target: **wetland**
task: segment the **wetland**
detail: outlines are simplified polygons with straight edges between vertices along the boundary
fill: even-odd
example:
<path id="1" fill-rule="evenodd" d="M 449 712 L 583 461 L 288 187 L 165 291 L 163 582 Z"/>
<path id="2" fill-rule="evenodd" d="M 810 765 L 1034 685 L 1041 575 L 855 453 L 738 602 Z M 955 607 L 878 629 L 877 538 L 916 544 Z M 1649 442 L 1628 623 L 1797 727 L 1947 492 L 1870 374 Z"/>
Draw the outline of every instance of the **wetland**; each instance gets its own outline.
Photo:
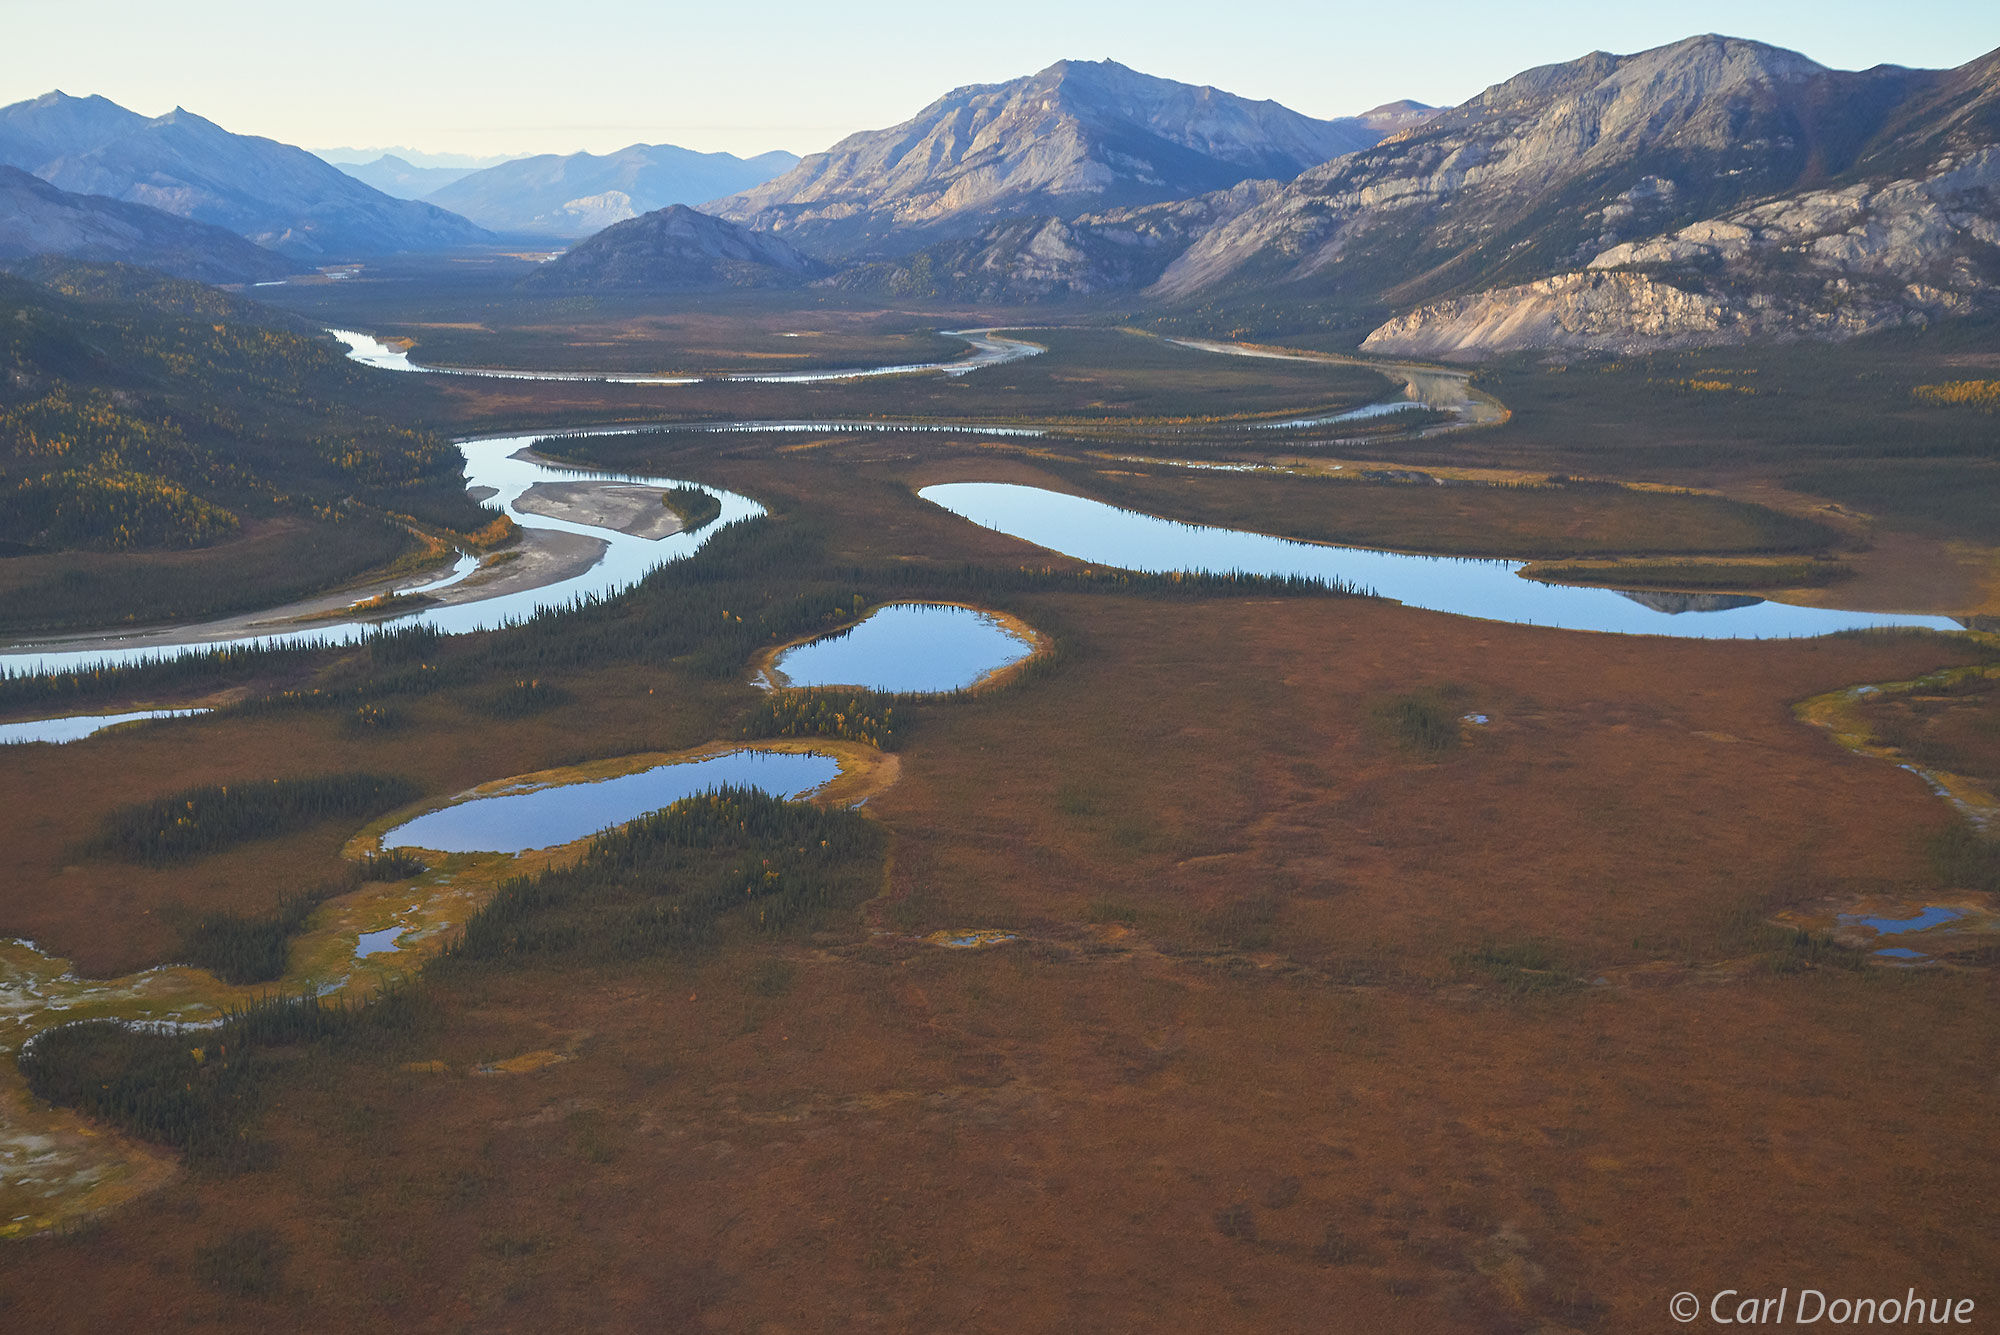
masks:
<path id="1" fill-rule="evenodd" d="M 328 889 L 282 942 L 284 994 L 406 998 L 314 1032 L 242 1025 L 225 1040 L 91 1029 L 47 1049 L 136 1082 L 150 1069 L 216 1091 L 215 1139 L 171 1139 L 61 1082 L 0 1088 L 0 1226 L 14 1231 L 0 1309 L 52 1329 L 200 1309 L 220 1328 L 606 1324 L 636 1300 L 692 1325 L 828 1329 L 865 1309 L 901 1326 L 1026 1329 L 1171 1310 L 1217 1329 L 1309 1329 L 1331 1309 L 1379 1329 L 1620 1328 L 1655 1318 L 1659 1277 L 1692 1266 L 1780 1267 L 1798 1246 L 1848 1256 L 1858 1284 L 1904 1273 L 1862 1243 L 2000 1185 L 1983 1141 L 1993 988 L 1985 846 L 1921 770 L 1991 785 L 1992 643 L 1962 625 L 1990 613 L 1991 548 L 1869 519 L 1828 512 L 1757 414 L 1680 427 L 1716 458 L 1728 433 L 1771 467 L 1665 466 L 1663 448 L 1588 470 L 1540 372 L 1437 376 L 1494 403 L 1480 423 L 1397 407 L 1407 371 L 1169 347 L 1131 332 L 1034 329 L 1021 312 L 761 311 L 661 316 L 656 343 L 508 326 L 501 302 L 447 335 L 451 290 L 282 291 L 321 322 L 409 339 L 433 364 L 561 371 L 566 379 L 378 372 L 462 444 L 466 487 L 521 530 L 492 549 L 447 542 L 426 567 L 198 623 L 23 647 L 5 688 L 9 719 L 209 707 L 201 716 L 108 729 L 81 745 L 9 747 L 0 780 L 17 874 L 0 892 L 9 1052 L 62 1019 L 211 1023 L 264 995 L 176 961 L 189 922 L 282 919 L 281 893 Z M 299 824 L 155 866 L 91 851 L 106 816 L 192 791 L 324 772 L 396 776 L 396 810 Z M 1854 570 L 1819 588 L 1585 590 L 1521 578 L 1525 559 L 1810 560 Z M 1662 492 L 1325 481 L 1335 464 L 1387 474 L 1606 475 Z M 991 327 L 1048 351 L 947 377 L 958 343 L 931 331 Z M 1925 1254 L 1938 1287 L 1976 1288 L 1992 1248 L 1967 1239 Z M 246 1298 L 203 1277 L 254 1242 L 283 1278 Z M 794 370 L 899 374 L 785 381 L 747 374 L 817 329 L 828 345 Z M 393 882 L 343 880 L 365 853 L 429 849 Z M 717 498 L 719 521 L 675 533 L 675 486 Z M 353 607 L 380 592 L 437 599 L 375 628 Z M 1103 1283 L 1063 1298 L 1053 1280 L 1082 1264 Z M 181 640 L 236 648 L 152 664 Z M 621 384 L 651 370 L 702 383 Z"/>

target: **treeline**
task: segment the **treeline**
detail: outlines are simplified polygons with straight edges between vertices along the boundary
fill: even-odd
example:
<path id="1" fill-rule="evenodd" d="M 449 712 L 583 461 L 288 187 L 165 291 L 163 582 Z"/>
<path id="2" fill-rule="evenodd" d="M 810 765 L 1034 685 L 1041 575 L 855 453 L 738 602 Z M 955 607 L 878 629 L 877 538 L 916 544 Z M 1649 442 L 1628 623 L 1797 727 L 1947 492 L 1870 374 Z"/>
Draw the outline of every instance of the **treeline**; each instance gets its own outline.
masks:
<path id="1" fill-rule="evenodd" d="M 578 956 L 594 960 L 696 950 L 712 942 L 736 919 L 752 931 L 771 932 L 809 923 L 829 908 L 858 903 L 880 883 L 884 835 L 859 813 L 785 801 L 752 790 L 724 789 L 686 799 L 594 841 L 578 864 L 507 882 L 469 921 L 462 936 L 426 973 L 537 957 Z M 108 1020 L 75 1022 L 36 1034 L 22 1049 L 17 1064 L 36 1097 L 108 1122 L 127 1134 L 179 1148 L 201 1162 L 244 1153 L 246 1120 L 260 1107 L 275 1049 L 304 1047 L 312 1060 L 364 1048 L 379 1053 L 420 1033 L 427 1016 L 425 977 L 416 982 L 361 1002 L 277 995 L 227 1013 L 215 1026 L 139 1026 Z"/>
<path id="2" fill-rule="evenodd" d="M 1603 565 L 1552 563 L 1536 565 L 1525 573 L 1525 577 L 1550 582 L 1593 584 L 1619 588 L 1658 588 L 1674 590 L 1734 590 L 1748 588 L 1786 589 L 1825 586 L 1854 574 L 1852 566 L 1830 559 L 1752 563 L 1720 561 L 1642 561 Z"/>
<path id="3" fill-rule="evenodd" d="M 111 1020 L 81 1021 L 42 1031 L 25 1044 L 16 1061 L 32 1093 L 43 1101 L 81 1111 L 135 1137 L 179 1148 L 197 1161 L 225 1158 L 244 1149 L 241 1127 L 259 1105 L 271 1049 L 309 1043 L 366 1046 L 374 1050 L 417 1029 L 423 1010 L 414 988 L 383 993 L 367 1003 L 277 995 L 228 1013 L 211 1027 L 168 1026 L 148 1030 Z"/>
<path id="4" fill-rule="evenodd" d="M 346 878 L 310 890 L 284 895 L 269 912 L 245 914 L 218 910 L 194 917 L 183 926 L 175 957 L 178 962 L 206 969 L 230 984 L 243 985 L 276 981 L 288 970 L 290 940 L 306 928 L 314 911 L 329 899 L 352 891 L 364 883 L 398 881 L 421 875 L 429 868 L 409 850 L 395 849 L 379 854 L 366 854 L 352 865 Z"/>
<path id="5" fill-rule="evenodd" d="M 1917 385 L 1912 390 L 1912 395 L 1918 402 L 1932 406 L 1948 406 L 1971 407 L 1990 412 L 2000 411 L 2000 380 L 1961 380 L 1934 384 Z"/>
<path id="6" fill-rule="evenodd" d="M 329 639 L 315 638 L 280 645 L 234 644 L 171 656 L 151 657 L 128 663 L 96 664 L 41 673 L 0 668 L 0 710 L 32 705 L 55 709 L 93 700 L 165 693 L 183 689 L 213 689 L 231 682 L 295 669 L 342 646 Z M 371 666 L 383 670 L 415 662 L 434 653 L 443 637 L 433 626 L 416 625 L 373 630 L 359 645 Z M 238 707 L 269 707 L 268 700 L 255 700 Z"/>
<path id="7" fill-rule="evenodd" d="M 241 527 L 235 515 L 162 478 L 146 474 L 106 469 L 91 471 L 62 470 L 0 481 L 0 532 L 11 547 L 32 549 L 87 547 L 109 550 L 199 547 L 234 534 Z"/>
<path id="8" fill-rule="evenodd" d="M 812 516 L 793 514 L 740 520 L 719 527 L 696 554 L 651 572 L 634 588 L 614 597 L 582 597 L 499 632 L 452 638 L 420 625 L 372 634 L 344 683 L 277 692 L 234 707 L 247 710 L 348 709 L 369 701 L 503 680 L 513 681 L 477 704 L 484 711 L 508 717 L 556 703 L 548 677 L 613 661 L 670 663 L 693 675 L 720 680 L 738 676 L 759 649 L 854 624 L 863 608 L 899 597 L 992 602 L 1041 593 L 1111 594 L 1169 598 L 1366 596 L 1357 586 L 1286 576 L 1191 573 L 1144 574 L 1119 570 L 913 562 L 841 567 L 829 564 L 825 534 Z M 55 707 L 93 699 L 128 698 L 294 670 L 334 646 L 324 643 L 308 646 L 223 648 L 181 658 L 42 675 L 0 674 L 0 708 L 32 703 Z"/>
<path id="9" fill-rule="evenodd" d="M 752 789 L 726 788 L 690 797 L 595 839 L 579 863 L 508 881 L 471 919 L 445 958 L 461 963 L 527 956 L 576 955 L 595 961 L 694 948 L 713 942 L 727 914 L 740 910 L 754 929 L 773 932 L 868 895 L 879 878 L 884 835 L 877 825 L 855 812 L 778 799 Z"/>
<path id="10" fill-rule="evenodd" d="M 687 486 L 676 486 L 668 489 L 663 496 L 664 505 L 677 515 L 681 522 L 683 531 L 691 533 L 697 531 L 718 519 L 722 508 L 720 499 L 700 488 Z"/>
<path id="11" fill-rule="evenodd" d="M 738 735 L 744 739 L 825 737 L 862 743 L 884 751 L 894 750 L 903 721 L 896 718 L 894 696 L 874 691 L 809 688 L 768 691 L 740 725 Z"/>
<path id="12" fill-rule="evenodd" d="M 52 550 L 78 546 L 118 549 L 197 545 L 226 535 L 240 514 L 323 513 L 350 497 L 466 532 L 491 521 L 492 514 L 465 495 L 460 452 L 436 432 L 383 418 L 384 377 L 347 359 L 338 347 L 279 313 L 201 286 L 118 266 L 45 261 L 27 268 L 35 281 L 0 273 L 0 499 L 0 541 Z M 392 387 L 386 395 L 409 397 L 410 387 Z"/>
<path id="13" fill-rule="evenodd" d="M 285 895 L 269 913 L 253 914 L 214 912 L 201 915 L 184 926 L 175 959 L 181 963 L 208 970 L 223 981 L 237 986 L 274 981 L 287 972 L 290 939 L 303 930 L 317 906 L 349 887 L 337 886 Z"/>
<path id="14" fill-rule="evenodd" d="M 389 566 L 415 552 L 417 544 L 406 527 L 357 509 L 331 511 L 327 522 L 285 521 L 243 535 L 224 546 L 176 553 L 172 559 L 156 560 L 113 551 L 79 550 L 52 553 L 12 548 L 16 557 L 0 581 L 0 636 L 14 637 L 176 621 L 196 621 L 279 606 Z"/>
<path id="15" fill-rule="evenodd" d="M 153 866 L 184 862 L 246 842 L 296 831 L 335 818 L 363 820 L 411 801 L 421 793 L 416 785 L 405 778 L 361 772 L 348 772 L 222 785 L 203 785 L 110 812 L 89 851 Z"/>

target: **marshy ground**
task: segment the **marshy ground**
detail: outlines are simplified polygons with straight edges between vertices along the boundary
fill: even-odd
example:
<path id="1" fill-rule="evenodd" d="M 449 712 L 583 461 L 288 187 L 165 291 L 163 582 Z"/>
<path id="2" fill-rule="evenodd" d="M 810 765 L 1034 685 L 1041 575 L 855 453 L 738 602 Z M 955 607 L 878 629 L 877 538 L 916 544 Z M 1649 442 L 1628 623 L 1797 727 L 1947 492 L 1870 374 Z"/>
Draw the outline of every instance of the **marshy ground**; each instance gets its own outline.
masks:
<path id="1" fill-rule="evenodd" d="M 752 617 L 791 598 L 958 596 L 1021 618 L 1060 648 L 998 690 L 910 707 L 893 776 L 863 807 L 885 844 L 851 902 L 787 933 L 728 926 L 699 953 L 461 962 L 422 984 L 420 1016 L 379 1042 L 283 1050 L 267 1067 L 245 1154 L 191 1168 L 77 1231 L 7 1245 L 0 1314 L 25 1328 L 213 1327 L 826 1329 L 1643 1330 L 1675 1291 L 1841 1282 L 1857 1292 L 1981 1292 L 2000 1262 L 1981 1215 L 2000 1186 L 1989 1130 L 1997 979 L 1990 958 L 1898 969 L 1779 920 L 1834 903 L 1933 902 L 1991 891 L 1978 857 L 1946 857 L 1962 818 L 1915 774 L 1844 748 L 1793 714 L 1800 700 L 1993 661 L 1984 641 L 1914 632 L 1717 643 L 1551 631 L 1426 613 L 1364 598 L 1001 586 L 1024 566 L 1076 567 L 917 500 L 930 481 L 1031 479 L 1170 515 L 1426 552 L 1804 559 L 1853 548 L 1856 525 L 1756 500 L 1761 487 L 1866 514 L 1866 541 L 1990 551 L 1966 527 L 1942 531 L 1805 489 L 1798 442 L 1755 434 L 1767 418 L 1658 414 L 1617 448 L 1503 378 L 1507 427 L 1336 453 L 1397 468 L 1506 467 L 1698 489 L 1448 487 L 1168 470 L 1106 462 L 1104 449 L 944 435 L 673 435 L 580 442 L 587 459 L 730 488 L 769 505 L 768 548 L 745 544 L 723 608 Z M 280 889 L 334 878 L 361 821 L 332 821 L 163 867 L 87 852 L 107 812 L 197 784 L 348 770 L 403 775 L 430 801 L 511 775 L 728 741 L 759 698 L 740 660 L 618 651 L 527 671 L 504 633 L 441 646 L 422 688 L 354 649 L 178 691 L 337 691 L 387 680 L 373 725 L 354 702 L 233 711 L 7 755 L 0 777 L 14 875 L 0 886 L 0 927 L 105 978 L 173 958 L 188 914 L 268 911 Z M 1179 399 L 1150 362 L 1070 370 L 1135 336 L 1100 333 L 980 383 L 785 389 L 897 416 L 938 395 L 1068 415 L 1184 416 L 1365 399 L 1366 382 L 1286 381 L 1246 361 Z M 439 382 L 433 411 L 472 430 L 635 419 L 673 390 Z M 1971 685 L 1866 704 L 1871 727 L 1990 778 L 1995 692 Z M 730 347 L 726 325 L 689 321 L 659 359 Z M 738 351 L 771 353 L 802 320 L 758 313 Z M 916 326 L 840 318 L 841 337 L 899 340 Z M 979 950 L 937 944 L 978 930 L 1002 934 Z M 473 328 L 454 351 L 490 362 Z M 1158 458 L 1184 442 L 1134 434 Z M 578 333 L 578 359 L 615 339 Z"/>

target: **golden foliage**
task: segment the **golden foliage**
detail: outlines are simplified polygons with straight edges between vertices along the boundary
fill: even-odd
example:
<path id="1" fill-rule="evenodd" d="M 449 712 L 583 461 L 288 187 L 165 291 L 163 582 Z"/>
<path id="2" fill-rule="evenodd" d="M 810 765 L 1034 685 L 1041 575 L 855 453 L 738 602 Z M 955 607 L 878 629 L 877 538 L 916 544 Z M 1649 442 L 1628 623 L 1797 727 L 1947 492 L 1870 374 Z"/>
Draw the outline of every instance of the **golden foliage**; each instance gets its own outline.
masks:
<path id="1" fill-rule="evenodd" d="M 1912 394 L 1919 402 L 1931 406 L 1971 407 L 1990 412 L 2000 409 L 2000 380 L 1962 380 L 1913 387 Z"/>

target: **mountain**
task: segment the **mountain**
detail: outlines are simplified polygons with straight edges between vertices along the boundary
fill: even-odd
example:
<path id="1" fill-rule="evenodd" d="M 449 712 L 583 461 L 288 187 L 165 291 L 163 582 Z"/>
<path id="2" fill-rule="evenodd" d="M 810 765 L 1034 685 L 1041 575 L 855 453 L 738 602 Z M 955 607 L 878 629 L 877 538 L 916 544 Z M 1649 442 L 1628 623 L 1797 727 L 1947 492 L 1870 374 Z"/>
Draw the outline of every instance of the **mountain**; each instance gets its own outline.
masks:
<path id="1" fill-rule="evenodd" d="M 490 240 L 489 234 L 462 218 L 422 202 L 392 199 L 303 150 L 263 138 L 233 134 L 181 108 L 150 121 L 98 97 L 78 99 L 56 92 L 0 110 L 0 163 L 26 170 L 64 190 L 147 205 L 187 219 L 217 225 L 297 259 L 316 259 L 455 247 Z"/>
<path id="2" fill-rule="evenodd" d="M 937 242 L 909 256 L 852 266 L 837 276 L 837 285 L 905 298 L 932 298 L 1013 304 L 1088 297 L 1110 292 L 1133 292 L 1151 283 L 1197 236 L 1278 193 L 1282 182 L 1251 179 L 1224 190 L 1166 203 L 1063 218 L 1048 215 L 1002 218 L 973 237 Z"/>
<path id="3" fill-rule="evenodd" d="M 772 151 L 746 160 L 725 152 L 703 153 L 667 145 L 635 144 L 611 154 L 542 155 L 517 160 L 472 173 L 425 194 L 429 202 L 458 213 L 494 231 L 575 237 L 587 235 L 617 222 L 673 204 L 691 205 L 763 184 L 798 165 L 797 155 Z"/>
<path id="4" fill-rule="evenodd" d="M 1792 190 L 1646 238 L 1608 246 L 1571 271 L 1421 306 L 1376 328 L 1363 346 L 1390 353 L 1467 359 L 1520 348 L 1559 348 L 1618 352 L 1749 339 L 1832 338 L 2000 310 L 2000 51 L 1953 71 L 1896 73 L 1902 97 L 1874 117 L 1874 128 L 1834 178 L 1814 188 Z"/>
<path id="5" fill-rule="evenodd" d="M 790 286 L 820 275 L 822 267 L 783 241 L 676 204 L 610 226 L 539 268 L 523 282 L 527 286 L 599 291 L 641 291 Z"/>
<path id="6" fill-rule="evenodd" d="M 768 183 L 715 202 L 708 211 L 763 231 L 777 232 L 818 253 L 893 257 L 945 239 L 975 236 L 1004 217 L 1050 215 L 1061 218 L 1190 198 L 1260 178 L 1290 179 L 1309 166 L 1380 141 L 1382 133 L 1356 119 L 1319 121 L 1280 106 L 1144 75 L 1117 64 L 1064 61 L 1025 79 L 956 89 L 897 127 L 852 135 Z"/>
<path id="7" fill-rule="evenodd" d="M 298 263 L 260 247 L 225 229 L 182 219 L 153 208 L 100 197 L 67 193 L 18 168 L 0 166 L 0 262 L 51 253 L 81 260 L 122 262 L 155 269 L 175 276 L 210 283 L 241 283 L 280 278 L 301 268 Z"/>
<path id="8" fill-rule="evenodd" d="M 1838 338 L 2000 309 L 2000 150 L 1988 149 L 1947 161 L 1925 178 L 1794 194 L 1686 227 L 1660 239 L 1612 246 L 1578 271 L 1426 305 L 1381 325 L 1363 341 L 1367 351 L 1456 360 L 1527 348 L 1558 348 L 1619 353 L 1757 339 Z"/>
<path id="9" fill-rule="evenodd" d="M 58 90 L 34 99 L 0 108 L 0 163 L 28 169 L 26 164 L 50 162 L 87 153 L 120 137 L 136 132 L 146 124 L 145 118 L 95 94 L 77 99 Z"/>
<path id="10" fill-rule="evenodd" d="M 1386 138 L 1417 126 L 1436 117 L 1443 109 L 1407 99 L 1403 99 L 1381 105 L 1364 112 L 1354 118 Z"/>
<path id="11" fill-rule="evenodd" d="M 375 159 L 361 163 L 334 163 L 340 170 L 378 191 L 399 199 L 417 199 L 472 174 L 479 169 L 467 167 L 417 167 L 399 156 L 385 154 Z"/>
<path id="12" fill-rule="evenodd" d="M 1846 169 L 1882 111 L 1908 92 L 1915 72 L 1888 67 L 1840 76 L 1795 53 L 1748 41 L 1705 35 L 1631 56 L 1601 53 L 1525 72 L 1367 151 L 1331 161 L 1301 175 L 1280 195 L 1198 240 L 1162 277 L 1155 294 L 1179 299 L 1223 286 L 1306 286 L 1320 299 L 1401 303 L 1470 287 L 1538 277 L 1626 242 Z"/>
<path id="13" fill-rule="evenodd" d="M 367 148 L 339 147 L 318 148 L 309 150 L 324 160 L 341 167 L 367 164 L 384 157 L 395 157 L 419 169 L 436 168 L 460 169 L 470 172 L 501 164 L 521 155 L 508 153 L 481 155 L 447 152 L 433 152 L 406 146 L 383 146 Z"/>

